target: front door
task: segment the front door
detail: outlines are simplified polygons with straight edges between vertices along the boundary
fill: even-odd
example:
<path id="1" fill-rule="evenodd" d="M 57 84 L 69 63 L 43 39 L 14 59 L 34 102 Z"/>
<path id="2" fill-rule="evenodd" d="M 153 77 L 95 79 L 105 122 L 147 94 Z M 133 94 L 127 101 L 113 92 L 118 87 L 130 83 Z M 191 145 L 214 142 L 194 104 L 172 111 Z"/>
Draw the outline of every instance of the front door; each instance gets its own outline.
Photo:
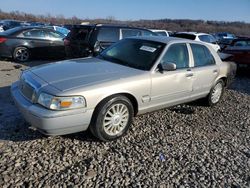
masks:
<path id="1" fill-rule="evenodd" d="M 181 103 L 189 98 L 189 97 L 192 92 L 193 76 L 193 72 L 189 69 L 190 61 L 187 45 L 184 43 L 178 43 L 176 44 L 172 44 L 168 49 L 162 59 L 160 63 L 162 64 L 167 63 L 172 63 L 176 64 L 176 70 L 173 71 L 155 72 L 152 76 L 151 104 L 153 106 L 168 106 L 177 104 Z"/>

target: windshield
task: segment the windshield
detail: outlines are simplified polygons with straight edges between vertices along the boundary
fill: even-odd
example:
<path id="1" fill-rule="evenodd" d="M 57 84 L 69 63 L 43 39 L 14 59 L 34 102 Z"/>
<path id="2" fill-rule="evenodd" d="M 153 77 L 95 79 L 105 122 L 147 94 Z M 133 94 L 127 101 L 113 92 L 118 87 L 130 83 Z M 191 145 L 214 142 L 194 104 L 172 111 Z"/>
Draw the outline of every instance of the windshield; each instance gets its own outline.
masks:
<path id="1" fill-rule="evenodd" d="M 102 52 L 98 57 L 99 58 L 119 64 L 142 70 L 150 70 L 161 53 L 166 44 L 163 43 L 152 41 L 137 39 L 124 39 L 107 49 Z"/>

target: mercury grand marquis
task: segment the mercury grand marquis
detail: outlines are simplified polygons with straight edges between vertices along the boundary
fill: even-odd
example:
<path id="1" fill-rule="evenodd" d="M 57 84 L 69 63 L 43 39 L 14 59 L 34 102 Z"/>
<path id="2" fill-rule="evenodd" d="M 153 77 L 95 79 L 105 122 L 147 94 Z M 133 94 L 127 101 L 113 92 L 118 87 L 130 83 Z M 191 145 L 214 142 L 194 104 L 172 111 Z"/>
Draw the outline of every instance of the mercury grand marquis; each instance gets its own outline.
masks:
<path id="1" fill-rule="evenodd" d="M 93 135 L 101 140 L 106 141 L 114 140 L 125 134 L 132 122 L 134 116 L 160 109 L 192 101 L 203 98 L 208 105 L 212 106 L 218 103 L 222 97 L 224 89 L 231 81 L 235 73 L 235 67 L 233 63 L 227 62 L 223 62 L 218 55 L 210 46 L 200 42 L 182 39 L 167 37 L 136 37 L 122 40 L 102 52 L 99 56 L 77 59 L 68 60 L 35 67 L 25 70 L 20 76 L 20 80 L 12 84 L 11 88 L 11 92 L 15 102 L 26 120 L 28 122 L 46 135 L 60 135 L 73 133 L 86 130 L 89 128 Z"/>

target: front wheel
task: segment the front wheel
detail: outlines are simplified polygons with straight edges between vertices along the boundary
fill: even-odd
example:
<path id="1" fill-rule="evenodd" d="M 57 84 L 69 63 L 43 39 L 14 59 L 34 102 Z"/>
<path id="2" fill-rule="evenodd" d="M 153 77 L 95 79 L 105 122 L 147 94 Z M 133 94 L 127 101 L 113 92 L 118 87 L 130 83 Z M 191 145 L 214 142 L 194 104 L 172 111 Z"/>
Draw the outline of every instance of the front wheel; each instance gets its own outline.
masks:
<path id="1" fill-rule="evenodd" d="M 215 85 L 212 88 L 207 98 L 207 102 L 209 106 L 213 106 L 220 102 L 221 99 L 224 92 L 224 85 L 225 85 L 223 81 L 222 80 L 218 80 L 220 81 L 217 81 Z"/>
<path id="2" fill-rule="evenodd" d="M 95 111 L 90 128 L 91 131 L 93 135 L 103 141 L 109 141 L 114 140 L 124 135 L 130 126 L 132 122 L 134 111 L 133 107 L 129 99 L 124 96 L 119 95 L 114 97 L 113 97 L 103 101 L 97 108 Z"/>
<path id="3" fill-rule="evenodd" d="M 14 50 L 13 55 L 14 60 L 18 61 L 19 62 L 25 62 L 29 60 L 30 58 L 30 53 L 28 49 L 29 48 L 23 47 L 18 47 Z"/>

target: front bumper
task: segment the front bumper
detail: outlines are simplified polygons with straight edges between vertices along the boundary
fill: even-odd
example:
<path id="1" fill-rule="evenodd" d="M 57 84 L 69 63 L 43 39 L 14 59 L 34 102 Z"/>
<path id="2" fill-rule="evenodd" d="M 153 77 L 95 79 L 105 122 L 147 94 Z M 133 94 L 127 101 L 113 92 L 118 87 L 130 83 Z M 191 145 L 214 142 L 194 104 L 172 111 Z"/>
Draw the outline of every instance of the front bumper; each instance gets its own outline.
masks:
<path id="1" fill-rule="evenodd" d="M 26 121 L 30 123 L 34 127 L 36 128 L 44 134 L 49 135 L 63 135 L 83 131 L 87 129 L 90 123 L 93 112 L 93 110 L 85 109 L 80 109 L 64 111 L 55 111 L 47 109 L 37 104 L 33 104 L 22 95 L 18 87 L 18 82 L 14 82 L 11 87 L 11 93 L 15 103 L 24 117 Z"/>

